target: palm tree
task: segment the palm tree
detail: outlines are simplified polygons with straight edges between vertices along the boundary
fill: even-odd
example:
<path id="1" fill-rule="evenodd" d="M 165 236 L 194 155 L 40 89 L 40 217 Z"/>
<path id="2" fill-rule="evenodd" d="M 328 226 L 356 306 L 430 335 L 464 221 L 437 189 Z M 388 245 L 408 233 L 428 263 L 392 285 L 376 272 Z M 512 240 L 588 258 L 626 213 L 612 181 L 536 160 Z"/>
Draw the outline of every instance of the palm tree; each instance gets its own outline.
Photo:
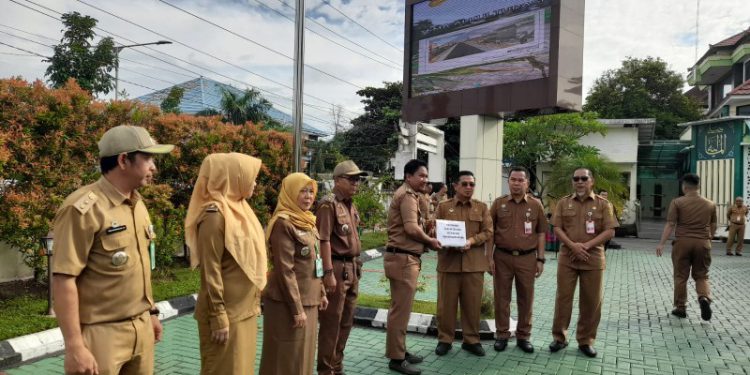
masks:
<path id="1" fill-rule="evenodd" d="M 254 123 L 259 123 L 268 119 L 268 112 L 272 106 L 270 102 L 261 96 L 259 92 L 253 89 L 246 89 L 242 95 L 238 95 L 227 89 L 222 89 L 222 96 L 221 105 L 224 116 L 226 120 L 238 125 L 250 121 Z"/>

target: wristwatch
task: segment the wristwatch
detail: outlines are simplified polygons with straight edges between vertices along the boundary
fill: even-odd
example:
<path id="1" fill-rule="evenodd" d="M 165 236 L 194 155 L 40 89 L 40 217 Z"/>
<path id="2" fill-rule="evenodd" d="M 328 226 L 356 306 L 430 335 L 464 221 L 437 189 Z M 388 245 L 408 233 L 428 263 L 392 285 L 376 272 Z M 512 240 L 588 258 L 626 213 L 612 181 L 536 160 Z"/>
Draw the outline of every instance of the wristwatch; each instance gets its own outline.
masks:
<path id="1" fill-rule="evenodd" d="M 546 260 L 545 258 L 538 258 L 536 259 L 539 263 L 540 262 L 543 264 L 545 264 Z"/>
<path id="2" fill-rule="evenodd" d="M 333 272 L 333 268 L 326 270 L 324 270 L 324 275 L 327 274 L 332 274 Z"/>
<path id="3" fill-rule="evenodd" d="M 160 314 L 160 310 L 159 309 L 155 307 L 156 308 L 154 308 L 150 310 L 149 311 L 150 315 L 158 315 Z"/>

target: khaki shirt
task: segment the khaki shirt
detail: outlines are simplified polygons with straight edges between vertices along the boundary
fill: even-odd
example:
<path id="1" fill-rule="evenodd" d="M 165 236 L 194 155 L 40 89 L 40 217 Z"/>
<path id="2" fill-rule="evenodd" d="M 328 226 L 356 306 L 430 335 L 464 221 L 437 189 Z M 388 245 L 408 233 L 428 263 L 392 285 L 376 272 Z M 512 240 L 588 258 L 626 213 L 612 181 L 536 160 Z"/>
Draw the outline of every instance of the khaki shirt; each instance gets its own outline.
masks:
<path id="1" fill-rule="evenodd" d="M 546 233 L 548 229 L 548 222 L 545 216 L 543 206 L 538 200 L 526 195 L 517 203 L 510 194 L 495 199 L 490 209 L 490 214 L 494 224 L 494 242 L 496 247 L 512 250 L 526 250 L 537 249 L 538 245 L 538 238 L 540 233 Z M 525 234 L 526 221 L 531 223 L 531 234 Z"/>
<path id="2" fill-rule="evenodd" d="M 319 255 L 319 244 L 314 232 L 301 230 L 297 228 L 282 216 L 275 223 L 269 239 L 269 245 L 273 269 L 269 272 L 267 285 L 263 292 L 263 296 L 274 300 L 287 303 L 293 315 L 298 315 L 304 312 L 304 306 L 318 306 L 325 293 L 321 279 L 316 277 L 315 270 L 315 260 Z"/>
<path id="3" fill-rule="evenodd" d="M 676 198 L 671 202 L 668 212 L 667 221 L 675 225 L 675 238 L 684 237 L 704 239 L 711 239 L 711 224 L 715 225 L 717 221 L 716 206 L 712 201 L 704 198 L 697 194 L 692 194 Z"/>
<path id="4" fill-rule="evenodd" d="M 224 217 L 215 206 L 208 206 L 198 219 L 197 245 L 199 249 L 200 258 L 201 285 L 194 315 L 197 320 L 208 321 L 211 329 L 215 330 L 228 327 L 230 323 L 234 323 L 260 314 L 260 291 L 250 280 L 229 251 L 225 251 L 225 224 Z"/>
<path id="5" fill-rule="evenodd" d="M 387 221 L 388 235 L 387 246 L 401 249 L 413 252 L 420 256 L 425 250 L 425 244 L 415 239 L 412 239 L 406 232 L 404 226 L 407 223 L 415 223 L 421 228 L 423 227 L 426 213 L 420 207 L 419 203 L 421 194 L 416 192 L 405 183 L 396 190 L 389 208 Z"/>
<path id="6" fill-rule="evenodd" d="M 90 324 L 120 321 L 140 315 L 154 306 L 151 288 L 151 275 L 149 247 L 153 234 L 149 229 L 151 224 L 148 212 L 139 193 L 133 191 L 132 198 L 125 197 L 106 178 L 102 177 L 96 182 L 81 188 L 67 197 L 57 212 L 54 221 L 54 252 L 51 261 L 53 273 L 75 276 L 79 303 L 79 316 L 81 324 Z"/>
<path id="7" fill-rule="evenodd" d="M 360 218 L 357 210 L 351 199 L 345 201 L 338 191 L 334 188 L 334 194 L 321 200 L 316 211 L 317 225 L 321 241 L 330 241 L 332 255 L 351 256 L 356 257 L 360 255 L 361 247 L 360 239 L 357 229 L 360 223 Z"/>
<path id="8" fill-rule="evenodd" d="M 738 208 L 735 204 L 731 204 L 727 211 L 727 219 L 732 223 L 738 225 L 745 225 L 747 219 L 746 219 L 748 212 L 748 206 L 744 205 Z"/>
<path id="9" fill-rule="evenodd" d="M 613 215 L 612 205 L 605 199 L 593 193 L 579 200 L 575 194 L 565 196 L 558 202 L 553 215 L 553 225 L 563 230 L 570 240 L 577 243 L 584 243 L 594 238 L 606 230 L 613 229 L 619 226 Z M 560 249 L 559 263 L 578 269 L 584 270 L 605 269 L 606 265 L 603 243 L 588 251 L 590 256 L 588 262 L 572 261 L 570 257 L 570 251 L 563 242 Z M 586 233 L 586 223 L 590 219 L 594 224 L 594 233 L 590 234 Z"/>
<path id="10" fill-rule="evenodd" d="M 473 237 L 474 245 L 466 252 L 453 248 L 439 249 L 437 269 L 438 272 L 484 272 L 490 270 L 485 253 L 485 242 L 490 239 L 493 233 L 492 222 L 486 203 L 473 199 L 468 202 L 461 202 L 454 198 L 439 204 L 436 214 L 436 219 L 460 221 L 465 221 L 467 241 Z"/>

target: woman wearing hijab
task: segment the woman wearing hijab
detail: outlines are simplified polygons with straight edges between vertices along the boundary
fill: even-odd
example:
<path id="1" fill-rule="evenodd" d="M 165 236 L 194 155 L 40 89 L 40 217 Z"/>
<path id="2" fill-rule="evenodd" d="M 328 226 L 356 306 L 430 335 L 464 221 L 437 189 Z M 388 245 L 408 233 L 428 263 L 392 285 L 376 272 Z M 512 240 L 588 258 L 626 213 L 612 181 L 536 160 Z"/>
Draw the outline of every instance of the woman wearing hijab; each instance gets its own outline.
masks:
<path id="1" fill-rule="evenodd" d="M 261 163 L 259 159 L 238 153 L 208 155 L 203 161 L 192 195 L 185 222 L 186 241 L 191 251 L 191 267 L 200 266 L 201 284 L 194 316 L 198 323 L 202 374 L 245 374 L 254 372 L 257 334 L 257 317 L 260 313 L 260 294 L 266 283 L 267 257 L 264 234 L 261 225 L 246 200 L 252 195 Z"/>
<path id="2" fill-rule="evenodd" d="M 269 245 L 272 268 L 268 276 L 268 286 L 263 292 L 264 313 L 263 326 L 263 349 L 260 368 L 260 375 L 284 375 L 301 374 L 308 375 L 313 373 L 317 335 L 318 309 L 324 310 L 328 304 L 322 282 L 323 270 L 319 249 L 319 235 L 316 228 L 316 218 L 310 210 L 317 192 L 317 183 L 304 173 L 293 173 L 285 178 L 282 182 L 277 206 L 266 230 Z"/>

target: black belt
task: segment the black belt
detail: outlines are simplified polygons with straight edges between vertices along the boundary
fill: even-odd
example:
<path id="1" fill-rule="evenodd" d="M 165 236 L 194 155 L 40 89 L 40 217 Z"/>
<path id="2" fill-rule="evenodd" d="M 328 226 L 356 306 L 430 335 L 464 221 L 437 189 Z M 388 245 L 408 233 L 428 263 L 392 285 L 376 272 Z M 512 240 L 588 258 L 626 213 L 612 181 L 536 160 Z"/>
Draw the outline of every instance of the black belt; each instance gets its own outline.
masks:
<path id="1" fill-rule="evenodd" d="M 331 254 L 331 259 L 340 261 L 349 262 L 353 261 L 356 257 L 354 256 L 347 256 L 341 255 Z"/>
<path id="2" fill-rule="evenodd" d="M 421 257 L 421 254 L 417 254 L 411 251 L 405 250 L 399 248 L 393 247 L 386 247 L 386 252 L 396 253 L 403 254 L 411 255 L 416 257 L 419 258 Z"/>
<path id="3" fill-rule="evenodd" d="M 527 255 L 536 251 L 536 249 L 522 250 L 513 250 L 504 248 L 496 247 L 495 246 L 495 250 L 504 252 L 514 256 L 518 256 Z"/>

